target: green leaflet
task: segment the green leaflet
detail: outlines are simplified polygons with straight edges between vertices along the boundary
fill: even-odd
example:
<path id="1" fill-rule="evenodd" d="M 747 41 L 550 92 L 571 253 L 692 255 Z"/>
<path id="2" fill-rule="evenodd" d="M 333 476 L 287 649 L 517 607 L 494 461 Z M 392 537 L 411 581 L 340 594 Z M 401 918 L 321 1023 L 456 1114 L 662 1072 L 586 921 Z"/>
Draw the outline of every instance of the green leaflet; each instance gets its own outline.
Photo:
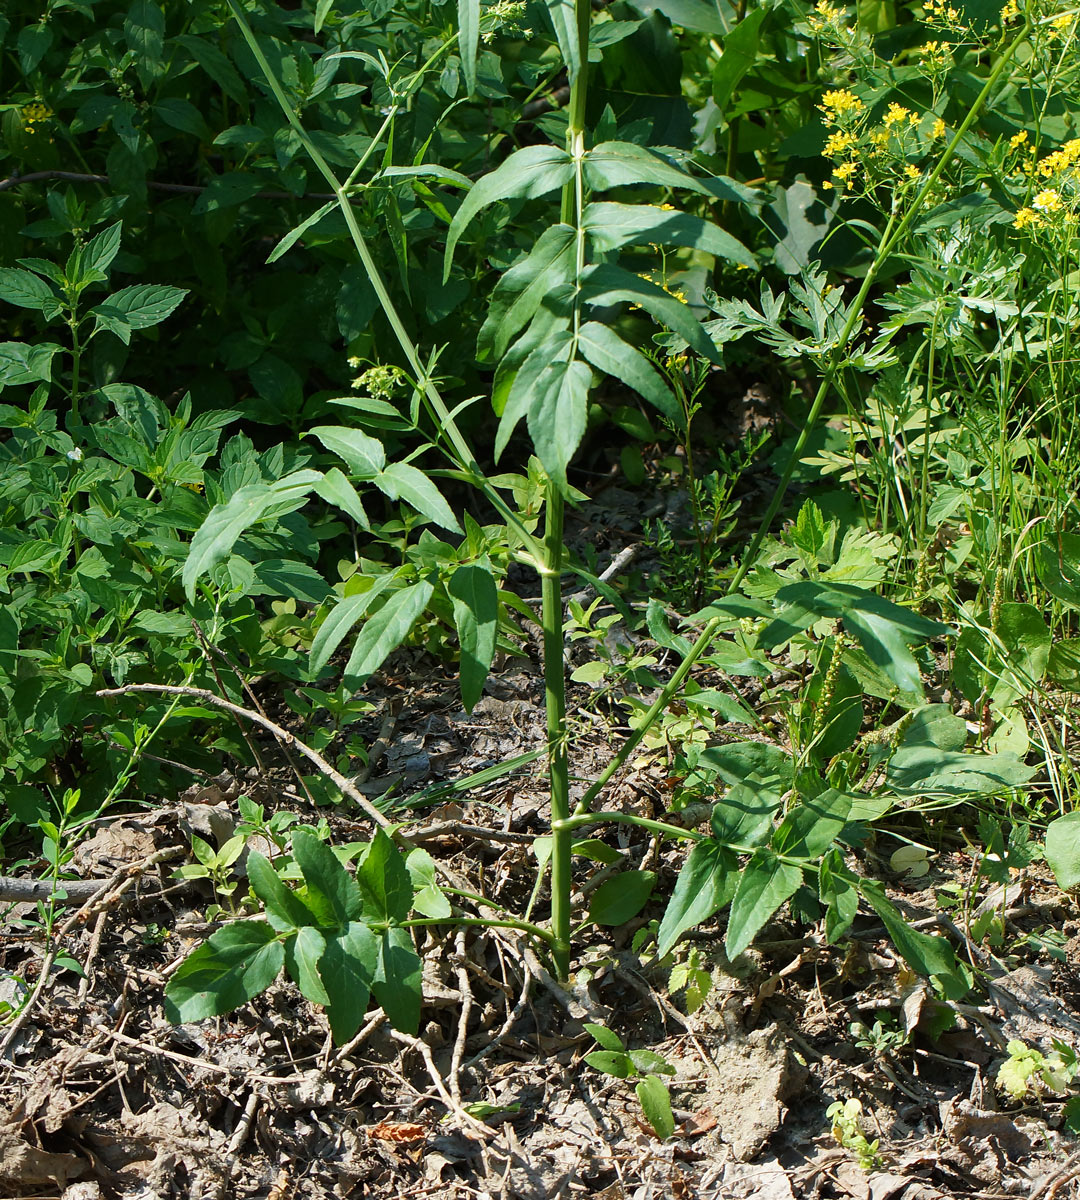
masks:
<path id="1" fill-rule="evenodd" d="M 589 909 L 589 919 L 597 924 L 615 927 L 624 924 L 638 914 L 649 900 L 656 880 L 656 873 L 649 871 L 633 870 L 623 872 L 602 884 L 592 896 Z"/>
<path id="2" fill-rule="evenodd" d="M 489 566 L 477 563 L 463 565 L 455 571 L 448 585 L 460 647 L 459 683 L 464 706 L 469 713 L 479 700 L 494 657 L 498 624 L 498 588 Z"/>
<path id="3" fill-rule="evenodd" d="M 338 602 L 320 627 L 312 643 L 309 661 L 309 668 L 312 678 L 317 678 L 328 661 L 349 631 L 366 613 L 375 599 L 396 581 L 396 573 L 391 572 L 376 578 L 368 591 L 348 596 Z"/>
<path id="4" fill-rule="evenodd" d="M 344 673 L 345 686 L 355 691 L 360 689 L 374 671 L 378 669 L 386 658 L 404 639 L 427 606 L 434 592 L 433 583 L 422 581 L 395 592 L 382 608 L 367 621 L 355 643 Z"/>
<path id="5" fill-rule="evenodd" d="M 744 868 L 731 906 L 725 942 L 725 950 L 729 959 L 734 959 L 748 947 L 756 935 L 783 903 L 793 895 L 802 882 L 802 872 L 798 867 L 781 861 L 768 849 L 758 849 Z"/>
<path id="6" fill-rule="evenodd" d="M 724 111 L 742 79 L 756 62 L 762 26 L 770 10 L 763 6 L 748 12 L 723 39 L 723 53 L 713 72 L 712 83 L 713 100 L 720 110 Z"/>
<path id="7" fill-rule="evenodd" d="M 327 450 L 343 459 L 353 474 L 367 478 L 374 477 L 382 470 L 386 462 L 385 448 L 382 443 L 357 429 L 342 427 L 317 426 L 306 432 L 319 439 Z"/>
<path id="8" fill-rule="evenodd" d="M 635 1091 L 645 1116 L 656 1135 L 662 1142 L 674 1133 L 675 1125 L 668 1088 L 658 1076 L 650 1074 L 636 1084 Z"/>
<path id="9" fill-rule="evenodd" d="M 609 202 L 593 202 L 586 206 L 583 216 L 583 224 L 596 250 L 606 252 L 629 245 L 655 244 L 670 245 L 699 249 L 720 258 L 752 268 L 759 266 L 756 257 L 742 243 L 711 222 L 688 214 L 646 205 L 632 205 Z"/>
<path id="10" fill-rule="evenodd" d="M 577 448 L 585 431 L 589 389 L 592 377 L 589 367 L 578 361 L 561 360 L 548 363 L 539 374 L 525 401 L 528 405 L 526 416 L 529 432 L 538 457 L 547 472 L 562 488 L 566 487 L 566 467 Z M 543 354 L 543 347 L 535 353 Z"/>
<path id="11" fill-rule="evenodd" d="M 385 1012 L 392 1026 L 402 1032 L 415 1034 L 419 1026 L 422 997 L 422 962 L 414 948 L 409 930 L 398 926 L 384 931 L 378 943 L 378 957 L 372 988 L 376 999 Z"/>
<path id="12" fill-rule="evenodd" d="M 285 884 L 264 856 L 253 850 L 248 855 L 246 867 L 248 881 L 257 898 L 263 903 L 270 926 L 278 932 L 286 932 L 316 923 L 316 916 L 297 894 Z"/>
<path id="13" fill-rule="evenodd" d="M 625 342 L 609 327 L 596 322 L 587 322 L 579 330 L 579 347 L 583 356 L 591 365 L 622 382 L 634 390 L 672 421 L 682 420 L 678 404 L 662 376 L 640 352 Z"/>
<path id="14" fill-rule="evenodd" d="M 458 48 L 468 95 L 474 95 L 476 88 L 476 70 L 480 28 L 480 0 L 458 0 L 457 10 L 459 31 Z"/>
<path id="15" fill-rule="evenodd" d="M 315 914 L 320 924 L 328 928 L 341 928 L 360 916 L 362 902 L 360 889 L 328 846 L 313 834 L 301 831 L 293 835 L 292 852 L 303 876 L 306 890 L 305 903 Z"/>
<path id="16" fill-rule="evenodd" d="M 174 1024 L 200 1020 L 230 1012 L 265 990 L 280 972 L 284 959 L 284 950 L 272 928 L 263 921 L 240 921 L 216 931 L 181 964 L 166 986 L 165 1003 L 167 1018 Z"/>
<path id="17" fill-rule="evenodd" d="M 28 271 L 14 268 L 0 269 L 0 299 L 19 307 L 39 310 L 53 301 L 55 292 L 45 281 Z"/>
<path id="18" fill-rule="evenodd" d="M 942 938 L 930 936 L 912 928 L 896 907 L 887 899 L 882 884 L 877 880 L 858 879 L 858 889 L 881 919 L 891 940 L 911 967 L 921 975 L 932 977 L 941 984 L 949 999 L 961 1000 L 970 990 L 949 943 Z"/>
<path id="19" fill-rule="evenodd" d="M 734 853 L 713 839 L 705 839 L 694 844 L 680 873 L 660 926 L 657 953 L 662 958 L 667 955 L 684 932 L 698 926 L 731 901 L 738 878 L 738 860 Z"/>
<path id="20" fill-rule="evenodd" d="M 572 85 L 582 66 L 580 58 L 574 0 L 546 0 L 547 11 L 555 33 L 561 55 L 566 66 L 569 81 Z"/>
<path id="21" fill-rule="evenodd" d="M 332 200 L 327 202 L 281 238 L 271 252 L 266 261 L 268 265 L 275 262 L 291 249 L 307 230 L 315 225 L 332 210 L 337 207 L 337 200 Z"/>
<path id="22" fill-rule="evenodd" d="M 391 464 L 374 477 L 373 482 L 392 500 L 404 499 L 424 516 L 444 528 L 460 533 L 461 528 L 454 514 L 434 483 L 418 469 L 406 463 L 396 462 Z"/>
<path id="23" fill-rule="evenodd" d="M 314 1004 L 327 1005 L 331 1002 L 319 975 L 318 966 L 326 948 L 326 939 L 313 925 L 304 925 L 284 945 L 286 970 L 298 985 L 303 995 Z"/>
<path id="24" fill-rule="evenodd" d="M 941 636 L 949 632 L 949 627 L 895 604 L 872 592 L 852 585 L 806 580 L 780 588 L 774 596 L 781 607 L 777 616 L 759 634 L 759 644 L 767 649 L 775 648 L 812 625 L 821 617 L 838 618 L 860 643 L 871 660 L 906 694 L 922 697 L 922 684 L 919 670 L 907 643 Z"/>
<path id="25" fill-rule="evenodd" d="M 545 195 L 561 187 L 573 177 L 573 161 L 566 151 L 554 146 L 530 146 L 515 152 L 494 170 L 480 179 L 467 194 L 451 223 L 447 236 L 444 263 L 444 282 L 448 279 L 454 250 L 459 239 L 470 222 L 484 208 L 500 200 L 513 198 L 528 199 Z"/>
<path id="26" fill-rule="evenodd" d="M 610 141 L 599 144 L 586 154 L 584 167 L 587 184 L 596 191 L 637 184 L 649 184 L 709 194 L 709 189 L 700 181 L 652 150 L 630 142 Z"/>
<path id="27" fill-rule="evenodd" d="M 1070 890 L 1080 886 L 1080 812 L 1074 811 L 1050 822 L 1047 831 L 1044 851 L 1046 860 L 1053 872 L 1058 886 L 1063 890 Z"/>
<path id="28" fill-rule="evenodd" d="M 358 1031 L 365 1015 L 378 961 L 378 941 L 375 934 L 365 925 L 351 920 L 339 933 L 326 936 L 326 947 L 319 962 L 319 975 L 328 998 L 327 1014 L 335 1044 L 342 1045 Z"/>
<path id="29" fill-rule="evenodd" d="M 696 352 L 718 365 L 722 362 L 718 349 L 688 306 L 671 296 L 656 285 L 612 264 L 598 264 L 587 268 L 583 275 L 582 284 L 583 299 L 592 304 L 603 306 L 621 303 L 637 304 L 646 310 L 659 322 L 682 336 Z"/>
<path id="30" fill-rule="evenodd" d="M 323 499 L 339 508 L 352 518 L 365 530 L 370 530 L 370 525 L 360 497 L 350 481 L 337 467 L 329 469 L 316 484 L 314 490 Z"/>
<path id="31" fill-rule="evenodd" d="M 477 354 L 481 361 L 494 361 L 502 357 L 514 336 L 531 320 L 546 297 L 559 286 L 571 283 L 574 264 L 575 231 L 569 226 L 559 224 L 545 231 L 528 254 L 503 274 L 495 288 L 486 318 L 478 336 Z"/>
<path id="32" fill-rule="evenodd" d="M 365 921 L 378 924 L 399 923 L 407 919 L 413 903 L 413 885 L 405 860 L 384 830 L 378 828 L 368 849 L 357 866 L 356 879 L 362 898 L 362 914 Z"/>

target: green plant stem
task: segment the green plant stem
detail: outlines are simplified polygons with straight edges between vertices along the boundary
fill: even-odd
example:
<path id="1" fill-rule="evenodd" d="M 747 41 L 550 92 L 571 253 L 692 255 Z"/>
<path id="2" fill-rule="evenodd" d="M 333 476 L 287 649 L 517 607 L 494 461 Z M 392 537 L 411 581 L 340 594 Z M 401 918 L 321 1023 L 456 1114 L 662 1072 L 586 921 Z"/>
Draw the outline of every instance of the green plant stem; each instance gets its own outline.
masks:
<path id="1" fill-rule="evenodd" d="M 552 824 L 553 831 L 570 834 L 579 829 L 604 824 L 622 824 L 636 826 L 666 836 L 692 841 L 704 840 L 706 836 L 697 831 L 621 812 L 600 811 L 595 813 L 576 814 L 563 820 Z"/>
<path id="2" fill-rule="evenodd" d="M 401 922 L 401 926 L 406 928 L 455 925 L 453 926 L 477 926 L 487 928 L 510 928 L 529 933 L 554 946 L 554 935 L 552 931 L 528 922 L 509 919 L 470 918 L 460 917 L 448 917 L 446 918 L 415 918 Z"/>
<path id="3" fill-rule="evenodd" d="M 418 387 L 435 415 L 439 431 L 448 437 L 458 465 L 500 515 L 516 532 L 538 561 L 542 553 L 540 545 L 490 483 L 460 431 L 453 416 L 421 359 L 418 348 L 408 333 L 387 289 L 359 226 L 348 195 L 356 172 L 350 173 L 350 183 L 342 184 L 308 134 L 263 52 L 237 0 L 228 0 L 228 5 L 282 112 L 320 173 L 334 192 L 355 249 L 384 314 L 401 348 Z"/>
<path id="4" fill-rule="evenodd" d="M 70 418 L 72 429 L 78 424 L 80 419 L 79 404 L 80 373 L 81 367 L 82 345 L 79 336 L 78 322 L 73 308 L 69 323 L 72 339 L 72 352 L 70 402 Z"/>
<path id="5" fill-rule="evenodd" d="M 547 728 L 550 818 L 552 831 L 551 870 L 551 920 L 553 939 L 553 959 L 557 977 L 564 981 L 569 974 L 571 870 L 572 856 L 570 831 L 559 827 L 569 816 L 569 772 L 565 707 L 565 671 L 563 655 L 563 611 L 562 578 L 564 500 L 557 484 L 549 482 L 546 503 L 545 567 L 542 576 L 542 610 L 546 719 Z"/>
<path id="6" fill-rule="evenodd" d="M 551 906 L 552 956 L 556 977 L 563 982 L 569 977 L 571 934 L 572 852 L 571 832 L 562 825 L 570 816 L 569 775 L 566 720 L 562 577 L 564 558 L 564 497 L 558 484 L 549 480 L 546 495 L 545 553 L 542 576 L 542 617 L 551 828 Z M 590 0 L 574 0 L 579 67 L 572 77 L 568 113 L 567 148 L 575 163 L 574 177 L 562 188 L 560 220 L 576 229 L 576 274 L 579 279 L 585 267 L 584 190 L 585 119 L 588 78 L 588 38 L 591 15 Z M 580 324 L 580 301 L 575 298 L 573 315 L 575 337 Z"/>
<path id="7" fill-rule="evenodd" d="M 1009 62 L 1030 31 L 1029 18 L 1011 44 L 1004 52 L 932 172 L 918 192 L 904 216 L 898 221 L 896 211 L 890 215 L 869 268 L 849 312 L 835 349 L 766 512 L 747 551 L 723 594 L 730 595 L 739 587 L 752 566 L 779 510 L 806 445 L 817 424 L 826 399 L 846 358 L 849 340 L 860 320 L 868 294 L 881 268 L 908 232 L 963 138 L 982 110 Z M 587 812 L 598 795 L 627 760 L 682 686 L 693 667 L 712 642 L 726 618 L 722 616 L 709 620 L 687 655 L 617 754 L 583 796 L 576 808 L 575 815 Z"/>

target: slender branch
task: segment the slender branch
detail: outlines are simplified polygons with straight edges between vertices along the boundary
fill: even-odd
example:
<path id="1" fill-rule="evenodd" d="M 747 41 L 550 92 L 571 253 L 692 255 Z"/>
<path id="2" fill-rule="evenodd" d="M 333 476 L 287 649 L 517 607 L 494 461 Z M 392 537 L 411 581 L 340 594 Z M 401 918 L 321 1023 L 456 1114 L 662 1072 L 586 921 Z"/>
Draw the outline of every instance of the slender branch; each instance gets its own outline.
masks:
<path id="1" fill-rule="evenodd" d="M 127 685 L 117 688 L 99 690 L 96 694 L 103 698 L 135 693 L 151 693 L 178 696 L 188 696 L 248 720 L 266 729 L 284 746 L 295 749 L 310 761 L 346 796 L 359 806 L 373 822 L 388 832 L 401 844 L 409 844 L 407 838 L 394 828 L 392 824 L 355 786 L 351 781 L 339 772 L 316 751 L 289 732 L 264 716 L 220 697 L 208 690 L 194 687 L 145 683 Z"/>

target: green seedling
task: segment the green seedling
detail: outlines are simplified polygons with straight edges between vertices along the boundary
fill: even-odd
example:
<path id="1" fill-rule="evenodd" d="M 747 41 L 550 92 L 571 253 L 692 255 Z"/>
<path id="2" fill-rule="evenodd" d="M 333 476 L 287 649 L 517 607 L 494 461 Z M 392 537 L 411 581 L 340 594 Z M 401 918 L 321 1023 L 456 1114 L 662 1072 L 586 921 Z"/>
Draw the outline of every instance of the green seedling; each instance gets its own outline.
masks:
<path id="1" fill-rule="evenodd" d="M 584 1055 L 584 1061 L 595 1069 L 619 1079 L 638 1078 L 635 1091 L 646 1119 L 658 1138 L 663 1141 L 674 1133 L 675 1123 L 672 1113 L 669 1090 L 659 1075 L 675 1075 L 676 1068 L 660 1055 L 650 1050 L 626 1050 L 624 1043 L 614 1032 L 599 1024 L 585 1023 L 584 1028 L 602 1048 Z"/>
<path id="2" fill-rule="evenodd" d="M 868 1172 L 878 1169 L 882 1161 L 879 1151 L 879 1140 L 869 1141 L 861 1126 L 862 1104 L 857 1098 L 850 1098 L 845 1101 L 835 1101 L 826 1111 L 826 1116 L 832 1123 L 832 1134 L 836 1142 L 853 1154 L 861 1168 Z"/>

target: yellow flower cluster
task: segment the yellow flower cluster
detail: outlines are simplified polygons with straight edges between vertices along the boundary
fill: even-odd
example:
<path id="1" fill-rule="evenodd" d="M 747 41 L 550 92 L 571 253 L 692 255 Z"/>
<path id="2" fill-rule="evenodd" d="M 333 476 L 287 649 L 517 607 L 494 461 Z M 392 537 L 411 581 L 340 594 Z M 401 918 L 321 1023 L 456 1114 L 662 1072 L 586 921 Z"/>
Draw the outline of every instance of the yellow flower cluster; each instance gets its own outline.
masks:
<path id="1" fill-rule="evenodd" d="M 1080 138 L 1067 141 L 1062 147 L 1039 162 L 1037 169 L 1039 174 L 1045 178 L 1064 172 L 1080 161 Z"/>
<path id="2" fill-rule="evenodd" d="M 33 102 L 24 106 L 21 110 L 22 123 L 26 132 L 31 134 L 37 131 L 37 127 L 52 117 L 53 113 L 43 102 Z"/>
<path id="3" fill-rule="evenodd" d="M 835 27 L 841 25 L 844 15 L 844 10 L 832 4 L 827 0 L 818 0 L 813 13 L 808 16 L 807 24 L 811 32 L 819 33 L 829 26 Z"/>
<path id="4" fill-rule="evenodd" d="M 1074 14 L 1066 13 L 1057 17 L 1050 22 L 1050 36 L 1056 40 L 1064 40 L 1073 30 L 1075 22 Z"/>
<path id="5" fill-rule="evenodd" d="M 920 117 L 900 104 L 893 102 L 889 106 L 884 118 L 884 124 L 887 129 L 891 130 L 904 125 L 915 126 L 919 124 Z"/>
<path id="6" fill-rule="evenodd" d="M 822 103 L 818 107 L 825 115 L 825 120 L 827 124 L 837 123 L 856 116 L 863 111 L 865 105 L 854 93 L 847 89 L 835 89 L 826 92 L 822 98 Z"/>
<path id="7" fill-rule="evenodd" d="M 924 14 L 928 23 L 955 28 L 962 28 L 963 24 L 959 10 L 951 5 L 948 0 L 924 0 Z"/>
<path id="8" fill-rule="evenodd" d="M 1020 15 L 1020 10 L 1016 0 L 1007 0 L 1000 12 L 1000 20 L 1003 25 L 1017 19 Z"/>
<path id="9" fill-rule="evenodd" d="M 858 138 L 856 134 L 852 132 L 837 131 L 830 134 L 826 141 L 823 152 L 826 157 L 835 158 L 841 157 L 844 153 L 857 144 Z"/>

